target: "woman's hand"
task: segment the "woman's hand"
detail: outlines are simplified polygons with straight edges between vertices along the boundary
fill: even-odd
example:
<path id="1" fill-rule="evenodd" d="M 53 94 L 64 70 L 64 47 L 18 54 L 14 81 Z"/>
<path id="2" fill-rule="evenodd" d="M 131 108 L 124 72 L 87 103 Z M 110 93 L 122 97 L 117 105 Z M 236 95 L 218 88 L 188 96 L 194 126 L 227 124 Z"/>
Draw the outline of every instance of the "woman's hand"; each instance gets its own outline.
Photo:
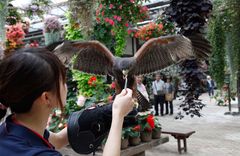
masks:
<path id="1" fill-rule="evenodd" d="M 132 90 L 128 89 L 124 89 L 119 95 L 117 95 L 113 103 L 112 111 L 113 115 L 111 127 L 107 141 L 103 152 L 103 156 L 120 156 L 120 152 L 121 138 L 122 128 L 124 117 L 132 110 L 134 105 L 132 97 Z"/>
<path id="2" fill-rule="evenodd" d="M 123 89 L 121 93 L 117 95 L 113 103 L 113 108 L 112 113 L 113 111 L 113 117 L 117 116 L 120 117 L 125 117 L 133 108 L 134 104 L 132 96 L 132 90 L 127 88 L 128 89 Z"/>

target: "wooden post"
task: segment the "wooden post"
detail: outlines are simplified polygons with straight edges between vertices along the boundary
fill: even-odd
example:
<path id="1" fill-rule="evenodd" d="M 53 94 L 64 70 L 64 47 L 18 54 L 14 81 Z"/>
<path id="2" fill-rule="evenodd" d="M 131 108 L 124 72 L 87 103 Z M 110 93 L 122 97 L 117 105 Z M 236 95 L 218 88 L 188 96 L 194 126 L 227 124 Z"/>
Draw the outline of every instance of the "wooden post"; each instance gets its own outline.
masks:
<path id="1" fill-rule="evenodd" d="M 183 142 L 184 140 L 184 151 L 187 152 L 187 147 L 186 138 L 184 138 Z"/>
<path id="2" fill-rule="evenodd" d="M 181 142 L 179 138 L 177 138 L 178 142 L 178 151 L 181 155 Z"/>

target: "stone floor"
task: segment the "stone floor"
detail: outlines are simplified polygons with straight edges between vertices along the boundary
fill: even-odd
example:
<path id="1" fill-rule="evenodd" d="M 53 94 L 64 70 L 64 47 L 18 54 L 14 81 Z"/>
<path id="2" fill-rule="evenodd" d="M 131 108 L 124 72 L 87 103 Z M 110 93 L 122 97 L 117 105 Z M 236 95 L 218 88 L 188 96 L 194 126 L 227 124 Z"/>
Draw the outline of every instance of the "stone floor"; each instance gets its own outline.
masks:
<path id="1" fill-rule="evenodd" d="M 173 116 L 167 115 L 163 117 L 159 117 L 160 121 L 162 125 L 163 129 L 182 130 L 194 130 L 197 132 L 191 136 L 187 141 L 188 149 L 188 153 L 181 154 L 188 156 L 240 156 L 240 117 L 236 116 L 224 115 L 224 113 L 228 111 L 228 107 L 224 107 L 216 106 L 215 101 L 210 99 L 207 95 L 208 94 L 204 94 L 200 97 L 207 106 L 202 110 L 203 117 L 200 118 L 196 117 L 192 118 L 186 117 L 181 120 L 175 120 Z M 169 142 L 154 148 L 146 152 L 146 156 L 179 156 L 177 149 L 177 141 L 171 136 L 169 137 L 170 141 Z M 174 107 L 176 111 L 178 106 L 181 100 L 179 100 L 174 101 Z M 67 154 L 63 152 L 65 156 L 67 155 L 72 156 L 77 154 L 72 152 Z M 231 111 L 237 111 L 236 104 Z"/>
<path id="2" fill-rule="evenodd" d="M 203 109 L 202 113 L 203 117 L 200 118 L 196 117 L 192 118 L 186 117 L 181 120 L 175 120 L 174 117 L 170 116 L 159 117 L 162 125 L 163 129 L 184 130 L 194 130 L 197 132 L 191 136 L 187 141 L 188 149 L 188 153 L 182 155 L 191 156 L 239 156 L 240 154 L 240 117 L 236 116 L 224 115 L 224 113 L 228 111 L 228 107 L 224 107 L 216 106 L 215 101 L 210 99 L 207 94 L 204 94 L 200 97 L 207 106 Z M 177 140 L 170 136 L 170 139 L 168 143 L 162 145 L 147 151 L 146 156 L 158 156 L 160 155 L 165 156 L 175 156 L 179 155 L 177 151 Z M 232 111 L 237 111 L 236 104 L 233 107 Z M 175 110 L 179 102 L 180 101 L 175 101 Z"/>

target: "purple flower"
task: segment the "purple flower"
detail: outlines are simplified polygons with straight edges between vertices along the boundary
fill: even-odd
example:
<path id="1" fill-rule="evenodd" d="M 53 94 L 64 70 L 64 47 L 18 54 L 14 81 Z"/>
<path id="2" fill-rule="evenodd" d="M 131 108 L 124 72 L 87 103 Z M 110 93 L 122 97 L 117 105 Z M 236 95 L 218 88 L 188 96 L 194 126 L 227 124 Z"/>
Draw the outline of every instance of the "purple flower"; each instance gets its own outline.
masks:
<path id="1" fill-rule="evenodd" d="M 48 17 L 50 18 L 46 18 L 44 22 L 44 26 L 45 32 L 57 31 L 61 30 L 61 26 L 60 22 L 59 22 L 57 17 Z"/>
<path id="2" fill-rule="evenodd" d="M 31 5 L 29 7 L 33 12 L 37 12 L 35 11 L 39 10 L 39 6 L 35 4 Z"/>

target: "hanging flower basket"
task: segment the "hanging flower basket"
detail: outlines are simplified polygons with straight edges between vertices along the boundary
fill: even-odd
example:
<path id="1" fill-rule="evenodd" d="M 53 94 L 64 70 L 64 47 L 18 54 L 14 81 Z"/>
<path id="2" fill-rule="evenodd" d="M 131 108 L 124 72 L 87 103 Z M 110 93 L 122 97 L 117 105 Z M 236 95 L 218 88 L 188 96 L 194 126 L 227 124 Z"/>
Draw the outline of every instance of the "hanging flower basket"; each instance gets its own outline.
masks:
<path id="1" fill-rule="evenodd" d="M 45 43 L 47 45 L 49 45 L 55 42 L 60 41 L 61 35 L 61 33 L 56 31 L 57 32 L 52 32 L 44 33 Z"/>

